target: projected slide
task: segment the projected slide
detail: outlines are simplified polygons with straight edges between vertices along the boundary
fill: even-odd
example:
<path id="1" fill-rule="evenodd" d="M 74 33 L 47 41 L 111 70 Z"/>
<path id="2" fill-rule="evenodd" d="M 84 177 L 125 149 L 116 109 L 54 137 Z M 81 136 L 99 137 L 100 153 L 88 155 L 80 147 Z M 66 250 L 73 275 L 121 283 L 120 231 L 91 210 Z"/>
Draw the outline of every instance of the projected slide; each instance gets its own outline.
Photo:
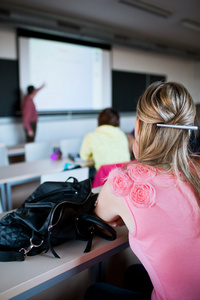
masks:
<path id="1" fill-rule="evenodd" d="M 19 54 L 20 84 L 22 92 L 26 94 L 26 89 L 29 84 L 38 87 L 45 83 L 45 87 L 35 97 L 35 104 L 39 112 L 78 111 L 83 111 L 100 110 L 111 105 L 111 92 L 110 55 L 109 51 L 104 49 L 68 43 L 56 41 L 34 38 L 20 37 L 19 44 Z"/>

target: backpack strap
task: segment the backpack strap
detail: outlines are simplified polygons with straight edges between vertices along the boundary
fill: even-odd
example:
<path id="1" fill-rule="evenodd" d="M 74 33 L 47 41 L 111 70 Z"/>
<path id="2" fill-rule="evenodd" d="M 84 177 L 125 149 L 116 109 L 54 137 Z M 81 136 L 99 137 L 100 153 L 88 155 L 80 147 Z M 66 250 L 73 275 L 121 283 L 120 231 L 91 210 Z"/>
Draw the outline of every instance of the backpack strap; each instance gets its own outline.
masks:
<path id="1" fill-rule="evenodd" d="M 87 213 L 82 213 L 84 214 L 78 214 L 76 217 L 75 221 L 76 231 L 77 229 L 78 238 L 88 240 L 88 242 L 84 252 L 85 253 L 90 251 L 92 246 L 92 242 L 94 234 L 99 236 L 107 240 L 115 240 L 116 238 L 116 231 L 108 224 L 104 221 L 99 218 Z"/>
<path id="2" fill-rule="evenodd" d="M 33 234 L 31 238 L 30 239 L 30 245 L 25 249 L 26 248 L 22 248 L 19 250 L 12 250 L 8 251 L 7 249 L 3 251 L 3 250 L 0 249 L 0 261 L 24 261 L 27 255 L 31 250 L 33 248 L 37 248 L 43 245 L 43 240 L 38 244 L 37 245 L 33 243 L 33 239 L 34 231 Z"/>
<path id="3" fill-rule="evenodd" d="M 1 262 L 14 261 L 24 261 L 26 256 L 24 251 L 18 250 L 20 251 L 4 251 L 0 250 L 0 260 Z"/>

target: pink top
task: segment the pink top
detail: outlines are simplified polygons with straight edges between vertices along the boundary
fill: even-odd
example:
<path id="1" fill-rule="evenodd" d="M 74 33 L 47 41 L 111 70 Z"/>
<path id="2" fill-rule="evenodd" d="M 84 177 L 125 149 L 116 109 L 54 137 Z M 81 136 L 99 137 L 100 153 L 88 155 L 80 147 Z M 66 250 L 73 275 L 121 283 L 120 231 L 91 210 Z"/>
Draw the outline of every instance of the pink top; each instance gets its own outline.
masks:
<path id="1" fill-rule="evenodd" d="M 32 129 L 30 124 L 32 123 L 30 122 L 37 122 L 38 118 L 38 114 L 34 103 L 32 97 L 31 97 L 28 95 L 27 95 L 24 100 L 23 104 L 22 109 L 23 125 L 24 127 L 27 131 Z"/>
<path id="2" fill-rule="evenodd" d="M 138 164 L 129 164 L 126 170 L 115 169 L 110 172 L 109 177 L 111 180 L 113 192 L 117 195 L 123 198 L 132 216 L 135 228 L 133 234 L 129 233 L 129 240 L 130 246 L 133 251 L 138 257 L 148 272 L 154 287 L 151 300 L 200 300 L 200 212 L 196 197 L 190 185 L 185 182 L 178 182 L 177 178 L 164 172 L 159 171 L 153 167 L 136 163 Z"/>

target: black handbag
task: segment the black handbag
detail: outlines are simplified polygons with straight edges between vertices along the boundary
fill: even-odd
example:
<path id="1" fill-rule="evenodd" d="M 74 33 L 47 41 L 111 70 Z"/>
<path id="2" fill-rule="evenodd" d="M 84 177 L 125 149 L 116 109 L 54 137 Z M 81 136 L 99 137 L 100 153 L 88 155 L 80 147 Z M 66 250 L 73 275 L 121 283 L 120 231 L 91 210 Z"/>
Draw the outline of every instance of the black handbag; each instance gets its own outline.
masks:
<path id="1" fill-rule="evenodd" d="M 92 215 L 98 195 L 91 192 L 91 180 L 89 179 L 80 182 L 75 178 L 71 177 L 67 179 L 73 178 L 73 182 L 45 182 L 38 187 L 24 202 L 16 211 L 6 214 L 0 221 L 0 261 L 24 261 L 27 255 L 36 255 L 44 251 L 46 252 L 50 249 L 53 255 L 59 258 L 53 247 L 68 240 L 75 239 L 88 241 L 84 252 L 88 252 L 91 250 L 93 234 L 98 235 L 108 240 L 114 240 L 117 234 L 113 228 L 100 219 Z"/>

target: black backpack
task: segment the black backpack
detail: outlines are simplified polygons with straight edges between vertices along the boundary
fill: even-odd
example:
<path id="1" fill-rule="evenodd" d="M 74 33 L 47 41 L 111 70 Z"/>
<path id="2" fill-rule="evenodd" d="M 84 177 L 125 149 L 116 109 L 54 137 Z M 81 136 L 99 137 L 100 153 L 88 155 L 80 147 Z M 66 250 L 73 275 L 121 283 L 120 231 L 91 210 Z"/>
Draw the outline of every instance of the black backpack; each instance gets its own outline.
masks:
<path id="1" fill-rule="evenodd" d="M 35 255 L 44 251 L 46 252 L 50 249 L 54 256 L 59 258 L 53 247 L 57 245 L 72 239 L 76 239 L 88 241 L 86 248 L 84 252 L 88 252 L 91 250 L 93 234 L 98 235 L 108 240 L 113 240 L 117 237 L 114 229 L 99 218 L 93 216 L 93 212 L 98 195 L 91 192 L 91 180 L 89 179 L 79 182 L 76 178 L 70 177 L 73 178 L 73 182 L 45 182 L 38 187 L 24 202 L 17 210 L 7 214 L 0 220 L 0 261 L 24 261 L 27 255 Z"/>

